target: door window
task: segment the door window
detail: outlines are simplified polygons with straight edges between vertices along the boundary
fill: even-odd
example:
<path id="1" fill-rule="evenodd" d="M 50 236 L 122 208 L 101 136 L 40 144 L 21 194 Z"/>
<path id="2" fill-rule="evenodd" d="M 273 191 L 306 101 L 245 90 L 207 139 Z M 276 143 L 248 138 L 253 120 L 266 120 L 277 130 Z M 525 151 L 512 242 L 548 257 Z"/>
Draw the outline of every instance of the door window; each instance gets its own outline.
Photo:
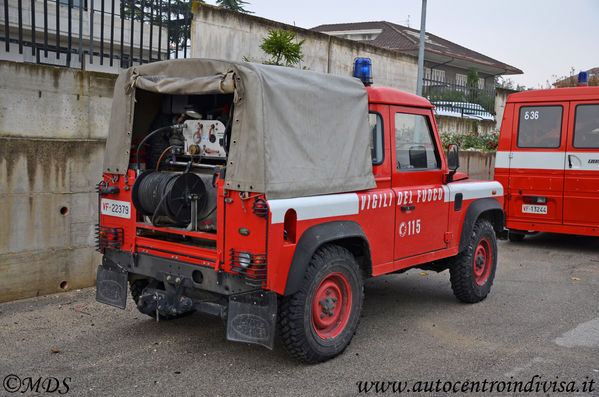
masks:
<path id="1" fill-rule="evenodd" d="M 519 114 L 519 120 L 517 146 L 520 148 L 556 148 L 560 147 L 561 139 L 561 131 L 563 110 L 562 106 L 521 106 Z"/>
<path id="2" fill-rule="evenodd" d="M 576 106 L 574 130 L 573 147 L 578 148 L 599 148 L 599 104 L 584 104 Z"/>
<path id="3" fill-rule="evenodd" d="M 431 127 L 427 116 L 415 114 L 395 113 L 395 129 L 396 149 L 397 169 L 401 171 L 415 169 L 440 169 L 440 162 Z"/>

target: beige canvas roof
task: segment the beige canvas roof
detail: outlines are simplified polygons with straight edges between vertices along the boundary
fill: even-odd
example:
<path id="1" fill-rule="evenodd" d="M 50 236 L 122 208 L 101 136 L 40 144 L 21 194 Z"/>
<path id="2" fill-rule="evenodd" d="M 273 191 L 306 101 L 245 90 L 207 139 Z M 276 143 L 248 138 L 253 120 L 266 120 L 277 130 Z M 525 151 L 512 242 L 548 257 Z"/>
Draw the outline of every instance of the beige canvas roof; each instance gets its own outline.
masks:
<path id="1" fill-rule="evenodd" d="M 268 198 L 284 198 L 361 190 L 374 187 L 369 141 L 367 93 L 361 82 L 357 79 L 283 67 L 242 62 L 233 62 L 204 59 L 180 59 L 153 63 L 129 68 L 118 77 L 115 85 L 109 133 L 104 162 L 104 172 L 123 174 L 128 167 L 136 89 L 141 89 L 156 93 L 185 95 L 198 94 L 234 93 L 234 118 L 225 181 L 227 189 L 240 191 L 265 193 Z"/>

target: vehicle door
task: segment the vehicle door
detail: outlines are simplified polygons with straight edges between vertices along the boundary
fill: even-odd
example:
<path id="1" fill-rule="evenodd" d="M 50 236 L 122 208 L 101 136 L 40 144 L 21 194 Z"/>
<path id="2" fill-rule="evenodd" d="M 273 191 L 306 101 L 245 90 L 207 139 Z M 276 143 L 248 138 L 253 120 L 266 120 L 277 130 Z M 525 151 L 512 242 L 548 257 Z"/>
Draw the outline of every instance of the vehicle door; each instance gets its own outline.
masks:
<path id="1" fill-rule="evenodd" d="M 393 191 L 391 187 L 391 166 L 392 160 L 390 155 L 389 126 L 386 122 L 389 118 L 389 106 L 382 104 L 370 104 L 369 115 L 369 123 L 370 145 L 374 176 L 376 183 L 376 188 L 358 194 L 360 212 L 363 216 L 361 223 L 364 231 L 370 238 L 372 261 L 375 266 L 393 261 L 394 225 L 395 212 Z"/>
<path id="2" fill-rule="evenodd" d="M 512 146 L 510 156 L 509 196 L 508 216 L 511 221 L 536 222 L 551 224 L 562 224 L 564 178 L 564 169 L 566 154 L 566 137 L 568 114 L 568 102 L 525 103 L 516 104 L 512 130 L 516 132 L 516 136 L 512 138 Z"/>
<path id="3" fill-rule="evenodd" d="M 594 101 L 573 101 L 570 105 L 570 125 L 567 143 L 564 190 L 563 224 L 577 226 L 599 226 L 599 101 Z"/>
<path id="4" fill-rule="evenodd" d="M 396 260 L 445 248 L 445 235 L 448 225 L 448 202 L 445 202 L 443 182 L 445 166 L 442 162 L 440 154 L 441 147 L 439 139 L 434 133 L 434 117 L 431 109 L 414 108 L 397 106 L 391 108 L 390 121 L 393 125 L 391 130 L 394 134 L 392 154 L 393 159 L 392 170 L 392 187 L 395 193 L 395 233 L 394 256 Z"/>

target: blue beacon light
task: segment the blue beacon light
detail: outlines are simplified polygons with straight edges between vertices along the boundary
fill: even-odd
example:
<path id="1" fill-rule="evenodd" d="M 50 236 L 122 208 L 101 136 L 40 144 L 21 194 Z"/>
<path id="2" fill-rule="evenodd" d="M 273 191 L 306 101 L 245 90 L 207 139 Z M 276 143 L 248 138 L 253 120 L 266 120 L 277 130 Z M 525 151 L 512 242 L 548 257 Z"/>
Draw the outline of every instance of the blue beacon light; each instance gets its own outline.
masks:
<path id="1" fill-rule="evenodd" d="M 588 72 L 583 72 L 580 72 L 578 76 L 578 86 L 587 86 L 588 84 Z"/>
<path id="2" fill-rule="evenodd" d="M 354 62 L 354 67 L 353 76 L 361 80 L 365 86 L 369 86 L 373 83 L 372 76 L 372 64 L 371 59 L 367 58 L 356 58 Z"/>

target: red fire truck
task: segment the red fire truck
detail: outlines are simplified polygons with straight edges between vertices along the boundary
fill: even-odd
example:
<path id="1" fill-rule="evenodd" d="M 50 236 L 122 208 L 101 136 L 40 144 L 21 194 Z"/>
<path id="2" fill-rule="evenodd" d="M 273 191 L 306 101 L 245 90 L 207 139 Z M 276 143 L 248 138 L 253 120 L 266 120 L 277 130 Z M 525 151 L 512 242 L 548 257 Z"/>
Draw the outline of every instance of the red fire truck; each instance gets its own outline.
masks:
<path id="1" fill-rule="evenodd" d="M 132 68 L 120 75 L 115 86 L 111 122 L 105 157 L 103 179 L 98 186 L 100 207 L 98 241 L 104 259 L 98 269 L 97 300 L 123 309 L 126 305 L 128 285 L 138 310 L 159 320 L 173 318 L 196 311 L 225 318 L 227 339 L 273 347 L 276 329 L 284 346 L 293 356 L 308 362 L 324 361 L 343 352 L 357 329 L 363 304 L 363 279 L 417 267 L 437 271 L 449 270 L 452 289 L 460 301 L 474 303 L 486 298 L 493 282 L 497 261 L 496 232 L 504 229 L 503 188 L 498 182 L 473 181 L 456 171 L 459 161 L 457 146 L 450 147 L 447 160 L 441 146 L 432 106 L 426 99 L 397 90 L 370 86 L 370 61 L 357 58 L 355 74 L 363 80 L 266 65 L 197 59 L 160 62 Z"/>
<path id="2" fill-rule="evenodd" d="M 508 96 L 501 128 L 495 167 L 495 178 L 503 185 L 506 196 L 505 203 L 506 225 L 509 230 L 509 239 L 513 241 L 522 240 L 528 232 L 549 232 L 599 236 L 599 87 L 584 86 L 585 76 L 579 87 L 519 92 Z"/>

